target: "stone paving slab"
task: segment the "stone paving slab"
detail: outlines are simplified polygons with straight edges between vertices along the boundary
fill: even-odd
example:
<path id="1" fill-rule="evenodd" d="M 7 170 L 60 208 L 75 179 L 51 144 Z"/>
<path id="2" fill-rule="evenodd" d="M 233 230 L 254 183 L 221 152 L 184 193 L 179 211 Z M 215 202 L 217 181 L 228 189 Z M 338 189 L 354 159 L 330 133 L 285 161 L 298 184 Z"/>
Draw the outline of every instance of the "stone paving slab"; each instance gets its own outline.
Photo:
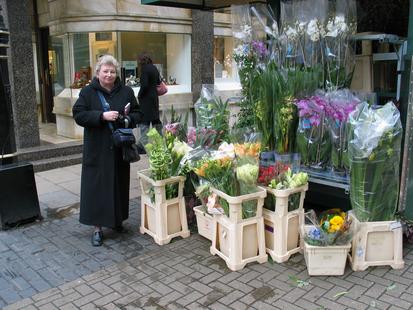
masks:
<path id="1" fill-rule="evenodd" d="M 102 248 L 92 248 L 88 241 L 90 229 L 77 223 L 77 215 L 59 220 L 54 220 L 11 231 L 0 233 L 0 265 L 4 267 L 0 279 L 0 306 L 6 310 L 17 309 L 314 309 L 413 309 L 413 245 L 405 243 L 404 256 L 406 267 L 401 270 L 393 270 L 389 267 L 374 267 L 362 272 L 352 272 L 348 265 L 344 276 L 335 277 L 308 277 L 303 256 L 298 254 L 285 263 L 250 264 L 241 271 L 231 272 L 220 257 L 210 255 L 209 251 L 210 241 L 195 233 L 186 239 L 176 239 L 168 245 L 158 246 L 148 236 L 137 233 L 124 235 L 111 234 Z M 138 201 L 134 200 L 128 227 L 136 231 L 138 226 Z"/>

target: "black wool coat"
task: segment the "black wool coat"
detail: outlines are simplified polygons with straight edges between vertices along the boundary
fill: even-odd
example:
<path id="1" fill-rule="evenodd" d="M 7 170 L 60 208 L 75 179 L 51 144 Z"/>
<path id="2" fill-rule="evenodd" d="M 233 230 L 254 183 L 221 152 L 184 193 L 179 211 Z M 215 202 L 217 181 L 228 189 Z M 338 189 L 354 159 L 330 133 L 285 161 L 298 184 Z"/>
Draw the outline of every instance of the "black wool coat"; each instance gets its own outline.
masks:
<path id="1" fill-rule="evenodd" d="M 129 116 L 131 120 L 129 127 L 134 127 L 140 119 L 140 110 L 132 89 L 122 84 L 117 77 L 114 88 L 109 92 L 100 86 L 98 79 L 94 78 L 91 84 L 82 89 L 72 111 L 75 122 L 84 128 L 84 135 L 80 203 L 80 222 L 87 225 L 101 226 L 113 228 L 119 226 L 128 218 L 129 210 L 129 195 L 130 165 L 122 160 L 122 149 L 114 147 L 111 136 L 112 133 L 106 121 L 102 120 L 103 108 L 97 90 L 102 92 L 111 109 L 123 114 L 125 106 L 129 101 L 131 105 Z M 115 128 L 124 127 L 124 122 L 113 123 Z"/>
<path id="2" fill-rule="evenodd" d="M 160 76 L 158 71 L 156 67 L 152 64 L 145 64 L 141 66 L 140 83 L 140 89 L 138 94 L 138 98 L 142 113 L 143 112 L 142 121 L 146 122 L 150 122 L 155 120 L 159 120 L 159 98 L 157 94 L 156 87 L 160 82 Z"/>

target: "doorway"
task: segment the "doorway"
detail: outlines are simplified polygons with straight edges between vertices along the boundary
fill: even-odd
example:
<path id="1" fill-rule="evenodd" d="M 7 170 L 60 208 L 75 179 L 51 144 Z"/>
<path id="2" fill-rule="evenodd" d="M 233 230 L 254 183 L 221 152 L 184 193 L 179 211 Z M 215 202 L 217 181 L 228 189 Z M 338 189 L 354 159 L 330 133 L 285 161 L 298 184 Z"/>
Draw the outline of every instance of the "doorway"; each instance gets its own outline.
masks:
<path id="1" fill-rule="evenodd" d="M 53 61 L 51 61 L 49 54 L 50 54 L 49 45 L 49 28 L 40 28 L 39 35 L 39 52 L 40 58 L 39 73 L 40 79 L 39 79 L 41 94 L 41 114 L 43 123 L 56 123 L 56 118 L 53 112 L 53 84 L 50 65 Z"/>

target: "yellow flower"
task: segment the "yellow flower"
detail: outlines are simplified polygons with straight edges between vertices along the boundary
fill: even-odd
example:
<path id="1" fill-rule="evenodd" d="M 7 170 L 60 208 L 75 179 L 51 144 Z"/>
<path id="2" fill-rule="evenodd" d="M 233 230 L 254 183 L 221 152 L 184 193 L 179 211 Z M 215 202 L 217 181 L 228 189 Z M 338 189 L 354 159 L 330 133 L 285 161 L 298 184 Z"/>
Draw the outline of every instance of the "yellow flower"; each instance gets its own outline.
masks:
<path id="1" fill-rule="evenodd" d="M 341 216 L 337 215 L 333 217 L 329 222 L 330 223 L 329 230 L 330 233 L 333 233 L 341 229 L 342 225 L 344 224 L 344 220 Z"/>

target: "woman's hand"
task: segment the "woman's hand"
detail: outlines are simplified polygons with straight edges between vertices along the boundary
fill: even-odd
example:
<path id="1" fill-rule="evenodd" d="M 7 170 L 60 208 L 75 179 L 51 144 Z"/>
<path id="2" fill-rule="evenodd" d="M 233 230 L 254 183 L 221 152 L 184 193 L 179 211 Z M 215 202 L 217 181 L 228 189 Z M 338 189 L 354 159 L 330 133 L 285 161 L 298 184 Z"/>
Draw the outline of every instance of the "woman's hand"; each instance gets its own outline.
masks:
<path id="1" fill-rule="evenodd" d="M 102 118 L 104 119 L 102 120 L 111 121 L 115 121 L 117 120 L 119 116 L 119 112 L 117 111 L 107 111 L 109 112 L 104 112 Z"/>

